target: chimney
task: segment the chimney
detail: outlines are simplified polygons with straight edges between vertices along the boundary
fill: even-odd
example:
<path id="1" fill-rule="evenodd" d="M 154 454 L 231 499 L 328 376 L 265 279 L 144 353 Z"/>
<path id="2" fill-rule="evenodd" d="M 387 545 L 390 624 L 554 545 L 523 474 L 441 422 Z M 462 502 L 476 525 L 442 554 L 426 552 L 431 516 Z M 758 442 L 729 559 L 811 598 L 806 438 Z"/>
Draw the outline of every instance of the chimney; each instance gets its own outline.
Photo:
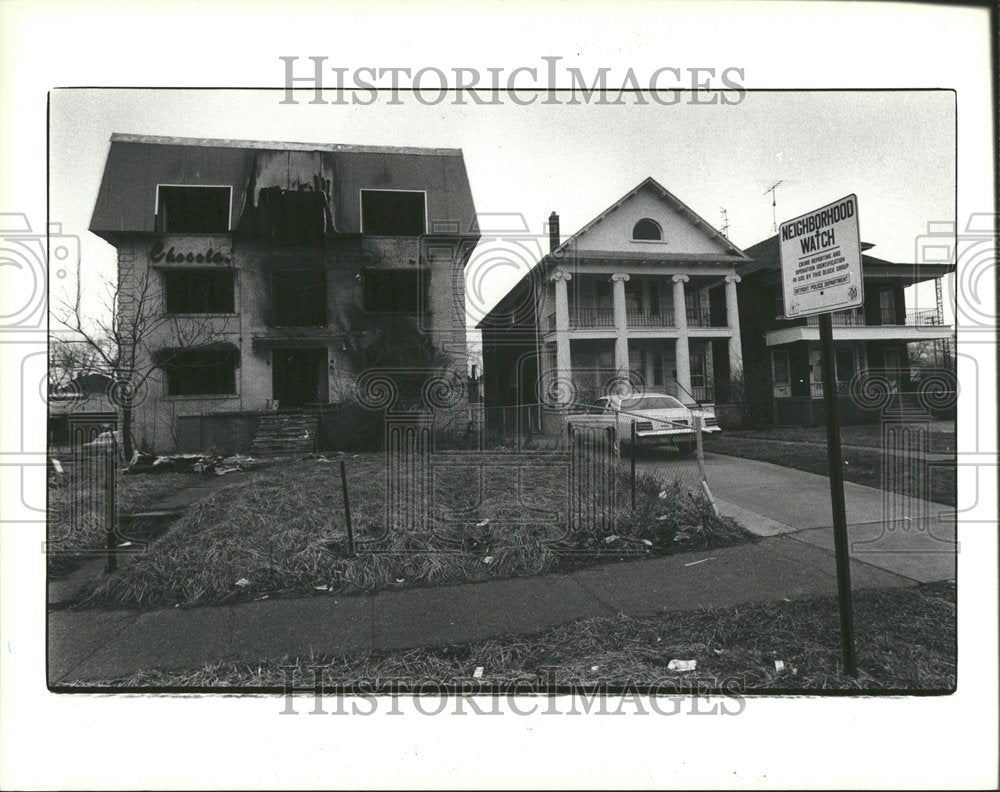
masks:
<path id="1" fill-rule="evenodd" d="M 548 224 L 550 243 L 550 252 L 554 251 L 560 244 L 560 230 L 559 215 L 553 210 L 548 219 Z"/>

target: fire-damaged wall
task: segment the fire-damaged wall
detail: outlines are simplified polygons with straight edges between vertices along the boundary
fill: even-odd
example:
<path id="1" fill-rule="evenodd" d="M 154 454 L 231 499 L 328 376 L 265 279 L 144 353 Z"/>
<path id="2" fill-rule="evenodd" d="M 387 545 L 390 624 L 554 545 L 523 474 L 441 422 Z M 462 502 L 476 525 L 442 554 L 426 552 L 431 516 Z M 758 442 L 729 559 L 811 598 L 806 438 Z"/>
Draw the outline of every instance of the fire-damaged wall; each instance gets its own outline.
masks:
<path id="1" fill-rule="evenodd" d="M 131 138 L 113 142 L 91 228 L 118 248 L 123 318 L 142 311 L 147 331 L 136 351 L 135 372 L 144 379 L 134 410 L 134 438 L 138 446 L 160 452 L 190 446 L 192 436 L 219 436 L 219 431 L 192 433 L 194 416 L 213 416 L 213 420 L 286 408 L 307 409 L 352 398 L 366 348 L 390 327 L 425 336 L 464 379 L 467 367 L 464 268 L 479 236 L 460 152 L 361 150 L 332 146 L 327 150 L 256 149 L 235 151 L 209 140 L 197 145 L 147 143 Z M 184 184 L 211 188 L 229 184 L 233 203 L 229 228 L 216 233 L 170 233 L 169 224 L 190 216 L 162 204 L 184 199 Z M 371 229 L 362 229 L 365 191 L 384 197 L 396 190 L 419 198 L 409 202 L 425 209 L 419 233 L 397 236 L 374 233 L 380 215 L 367 213 Z M 120 204 L 121 195 L 129 195 L 144 211 Z M 139 186 L 127 181 L 128 173 L 141 175 Z M 158 188 L 169 180 L 173 191 L 167 196 Z"/>

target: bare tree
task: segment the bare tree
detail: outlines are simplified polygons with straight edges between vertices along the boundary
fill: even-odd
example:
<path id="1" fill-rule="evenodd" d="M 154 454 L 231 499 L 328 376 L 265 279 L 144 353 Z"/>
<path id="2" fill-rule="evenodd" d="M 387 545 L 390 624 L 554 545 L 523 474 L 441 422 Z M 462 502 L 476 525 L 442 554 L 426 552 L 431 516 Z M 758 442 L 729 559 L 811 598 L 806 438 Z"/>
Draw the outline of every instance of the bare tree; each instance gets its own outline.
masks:
<path id="1" fill-rule="evenodd" d="M 101 309 L 97 316 L 87 316 L 81 306 L 81 284 L 78 272 L 76 293 L 72 301 L 62 301 L 62 314 L 56 318 L 70 330 L 87 353 L 75 353 L 79 359 L 85 358 L 92 371 L 105 374 L 112 380 L 109 397 L 121 414 L 122 450 L 127 460 L 133 457 L 134 451 L 133 421 L 135 404 L 154 372 L 167 366 L 187 350 L 202 348 L 216 340 L 226 329 L 226 319 L 187 315 L 175 316 L 166 312 L 158 273 L 152 267 L 131 265 L 119 268 L 117 284 L 103 279 Z"/>

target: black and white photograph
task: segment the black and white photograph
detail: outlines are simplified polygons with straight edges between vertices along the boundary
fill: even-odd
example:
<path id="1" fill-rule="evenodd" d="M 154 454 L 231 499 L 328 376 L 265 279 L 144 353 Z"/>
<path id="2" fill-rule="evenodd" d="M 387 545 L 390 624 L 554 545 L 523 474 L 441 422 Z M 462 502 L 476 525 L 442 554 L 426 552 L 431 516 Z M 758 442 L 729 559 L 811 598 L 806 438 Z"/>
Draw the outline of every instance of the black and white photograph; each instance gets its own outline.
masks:
<path id="1" fill-rule="evenodd" d="M 0 8 L 24 39 L 1 58 L 14 79 L 46 19 L 83 50 L 72 19 L 143 62 L 137 73 L 107 53 L 75 76 L 68 51 L 7 92 L 2 222 L 4 696 L 4 788 L 663 787 L 992 788 L 997 764 L 996 315 L 995 20 L 991 4 L 709 3 L 634 3 L 541 3 L 527 33 L 509 53 L 488 38 L 529 25 L 530 7 L 487 4 L 469 15 L 437 4 L 255 6 L 237 22 L 235 4 L 194 4 L 187 24 L 154 3 L 138 14 L 113 3 Z M 876 73 L 873 44 L 887 31 L 886 60 L 937 36 L 953 63 L 935 79 Z M 208 20 L 269 40 L 259 56 L 229 40 L 211 49 L 194 7 Z M 710 48 L 656 49 L 687 26 Z M 754 49 L 720 50 L 710 20 Z M 20 201 L 14 177 L 33 180 L 36 199 Z M 14 167 L 26 140 L 37 170 Z M 827 57 L 853 61 L 835 80 Z M 270 30 L 295 18 L 300 38 Z M 44 740 L 47 754 L 24 754 L 29 739 Z M 434 47 L 469 35 L 450 55 Z"/>

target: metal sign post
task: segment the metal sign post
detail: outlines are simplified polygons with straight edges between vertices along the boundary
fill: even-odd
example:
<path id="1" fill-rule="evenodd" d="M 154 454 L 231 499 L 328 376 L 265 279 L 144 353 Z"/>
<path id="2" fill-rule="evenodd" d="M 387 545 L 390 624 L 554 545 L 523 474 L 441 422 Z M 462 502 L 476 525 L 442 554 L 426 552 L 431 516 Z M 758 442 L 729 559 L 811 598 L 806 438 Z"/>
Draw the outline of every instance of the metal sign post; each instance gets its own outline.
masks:
<path id="1" fill-rule="evenodd" d="M 846 672 L 852 676 L 857 676 L 854 640 L 852 591 L 850 576 L 850 562 L 845 507 L 842 454 L 839 425 L 836 406 L 836 390 L 831 313 L 824 313 L 819 316 L 823 389 L 826 417 L 829 477 L 833 520 L 843 661 Z"/>
<path id="2" fill-rule="evenodd" d="M 845 671 L 852 676 L 857 675 L 854 639 L 852 590 L 843 480 L 843 465 L 836 397 L 835 359 L 833 346 L 832 311 L 861 307 L 864 302 L 861 247 L 858 220 L 857 197 L 852 194 L 821 208 L 781 224 L 778 235 L 781 264 L 785 319 L 818 315 L 820 337 L 823 392 L 826 416 L 828 461 L 836 561 L 843 663 Z"/>

